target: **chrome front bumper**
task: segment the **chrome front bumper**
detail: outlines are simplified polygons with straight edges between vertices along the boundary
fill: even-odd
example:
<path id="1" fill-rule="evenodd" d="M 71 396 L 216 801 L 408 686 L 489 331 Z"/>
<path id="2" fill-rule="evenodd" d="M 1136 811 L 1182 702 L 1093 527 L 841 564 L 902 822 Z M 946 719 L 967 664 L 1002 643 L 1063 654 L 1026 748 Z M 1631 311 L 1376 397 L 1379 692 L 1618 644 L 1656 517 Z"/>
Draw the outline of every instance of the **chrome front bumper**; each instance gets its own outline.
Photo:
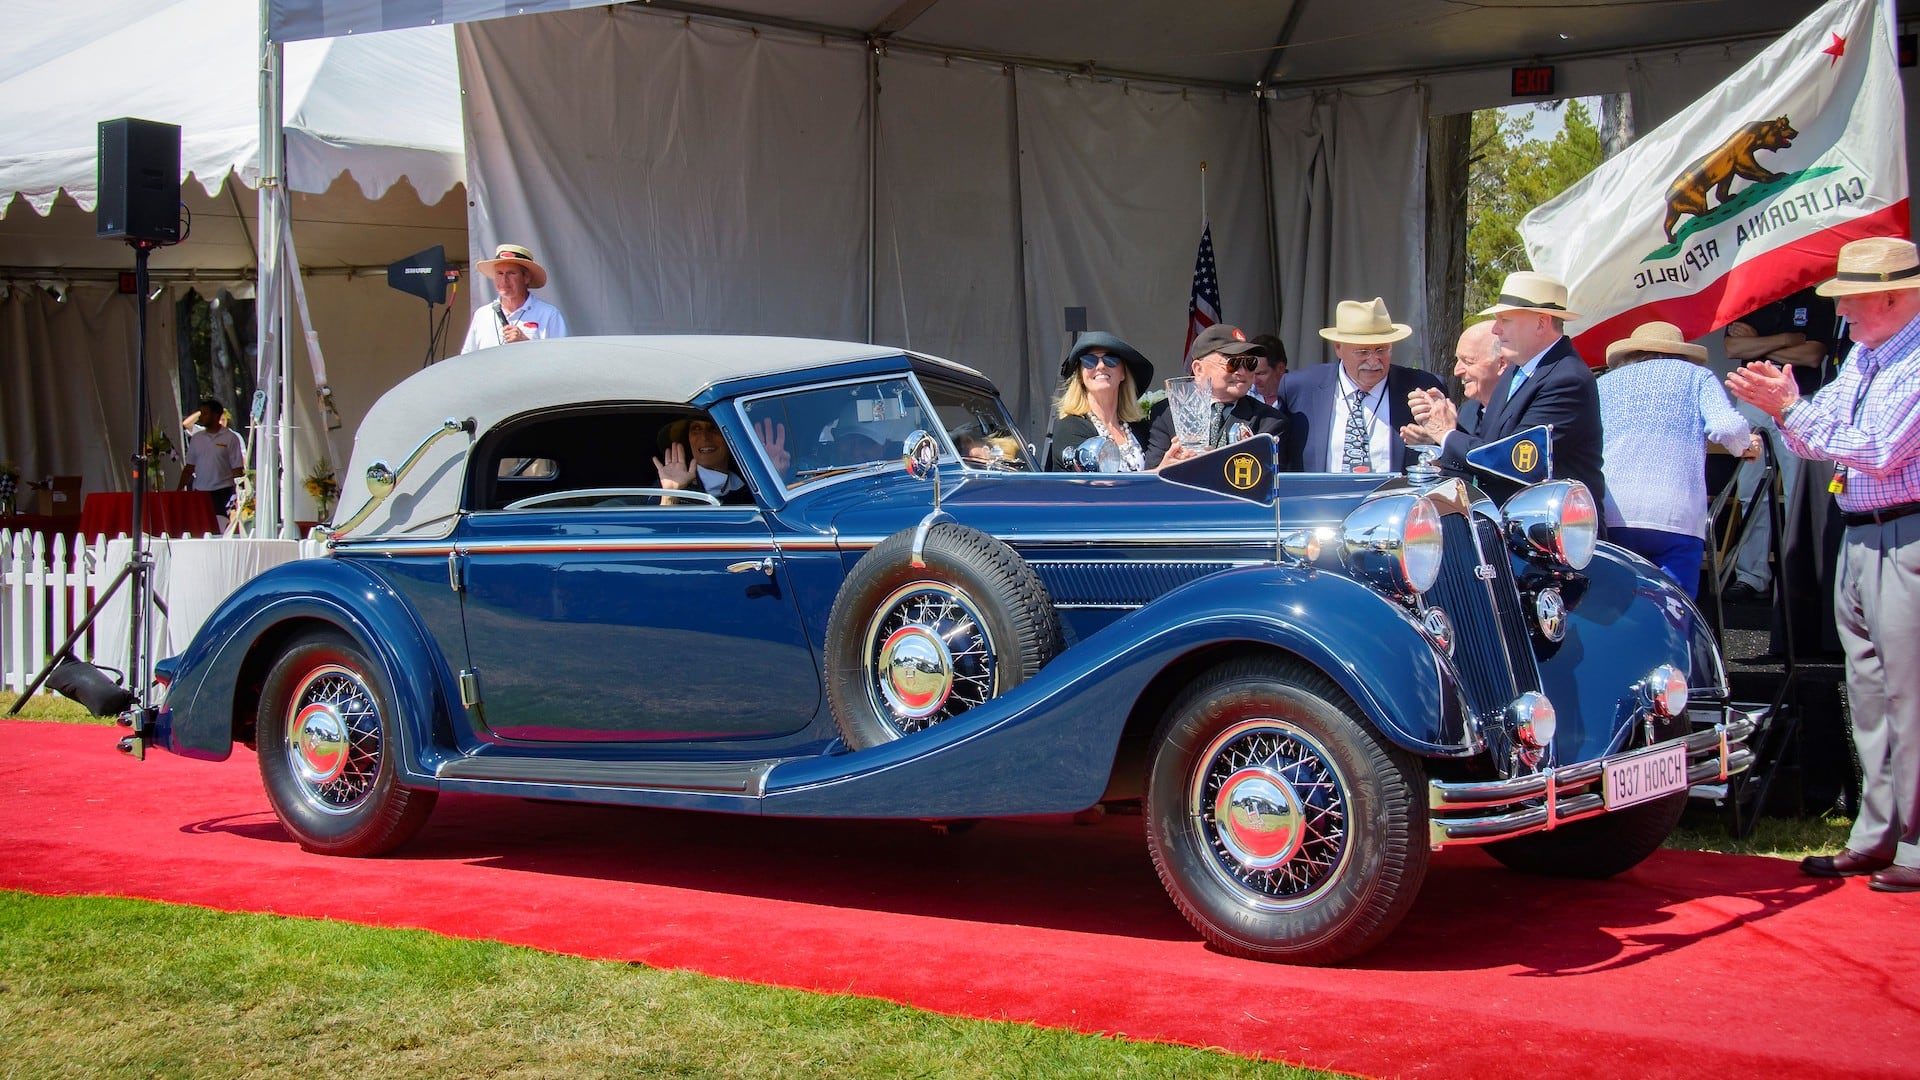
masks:
<path id="1" fill-rule="evenodd" d="M 1479 782 L 1429 781 L 1430 845 L 1435 849 L 1453 845 L 1481 844 L 1548 830 L 1607 812 L 1600 787 L 1607 763 L 1650 748 L 1643 747 L 1613 756 L 1503 780 Z M 1654 745 L 1657 749 L 1685 743 L 1689 784 L 1723 781 L 1754 763 L 1748 741 L 1764 725 L 1768 709 L 1745 710 L 1717 705 L 1688 711 L 1696 729 L 1689 735 Z"/>

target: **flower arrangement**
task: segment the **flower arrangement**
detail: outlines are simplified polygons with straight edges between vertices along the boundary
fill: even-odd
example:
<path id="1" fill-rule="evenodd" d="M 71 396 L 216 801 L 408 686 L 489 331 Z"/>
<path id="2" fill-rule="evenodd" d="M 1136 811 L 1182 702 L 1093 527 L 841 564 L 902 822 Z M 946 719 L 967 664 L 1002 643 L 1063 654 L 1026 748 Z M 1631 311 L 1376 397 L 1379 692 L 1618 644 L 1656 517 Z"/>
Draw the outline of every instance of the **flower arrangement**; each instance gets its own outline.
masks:
<path id="1" fill-rule="evenodd" d="M 333 503 L 339 493 L 340 488 L 333 465 L 324 455 L 313 466 L 304 479 L 304 490 L 316 501 L 320 520 L 328 520 Z"/>
<path id="2" fill-rule="evenodd" d="M 169 433 L 164 427 L 156 426 L 148 434 L 142 446 L 142 453 L 151 460 L 172 454 L 175 448 Z"/>

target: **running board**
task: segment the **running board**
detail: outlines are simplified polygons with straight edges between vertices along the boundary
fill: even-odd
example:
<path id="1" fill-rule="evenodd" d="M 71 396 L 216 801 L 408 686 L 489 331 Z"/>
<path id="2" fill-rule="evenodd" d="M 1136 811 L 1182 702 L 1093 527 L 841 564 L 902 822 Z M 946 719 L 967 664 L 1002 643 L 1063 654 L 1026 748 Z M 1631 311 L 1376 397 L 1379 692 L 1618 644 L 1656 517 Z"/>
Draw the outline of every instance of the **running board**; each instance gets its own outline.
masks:
<path id="1" fill-rule="evenodd" d="M 763 795 L 767 776 L 781 758 L 744 762 L 626 762 L 586 759 L 467 757 L 445 761 L 435 771 L 436 777 L 445 780 L 469 780 L 644 789 L 757 796 Z"/>

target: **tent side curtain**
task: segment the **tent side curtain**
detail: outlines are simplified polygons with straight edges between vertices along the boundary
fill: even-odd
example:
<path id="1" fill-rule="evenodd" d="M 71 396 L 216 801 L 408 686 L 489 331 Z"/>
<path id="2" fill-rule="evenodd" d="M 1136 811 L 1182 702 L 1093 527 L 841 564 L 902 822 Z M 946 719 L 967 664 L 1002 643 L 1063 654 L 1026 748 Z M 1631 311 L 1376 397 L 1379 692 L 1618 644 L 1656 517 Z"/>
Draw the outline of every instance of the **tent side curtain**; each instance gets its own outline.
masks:
<path id="1" fill-rule="evenodd" d="M 456 33 L 466 87 L 472 252 L 503 242 L 528 243 L 551 273 L 545 294 L 581 333 L 773 333 L 860 339 L 866 335 L 869 232 L 867 54 L 858 44 L 672 17 L 632 7 L 460 27 Z M 873 219 L 875 339 L 956 360 L 989 373 L 1037 438 L 1057 387 L 1064 307 L 1087 307 L 1091 326 L 1117 333 L 1145 351 L 1163 377 L 1179 369 L 1200 226 L 1202 161 L 1226 318 L 1253 333 L 1275 330 L 1257 105 L 1250 95 L 1187 91 L 904 54 L 880 57 Z M 1397 158 L 1359 189 L 1368 204 L 1344 214 L 1356 227 L 1377 219 L 1381 237 L 1354 255 L 1383 273 L 1375 292 L 1393 294 L 1417 282 L 1385 264 L 1420 265 L 1420 233 L 1399 219 L 1424 196 L 1419 170 Z M 1376 151 L 1372 98 L 1324 121 L 1356 124 L 1356 170 Z M 1302 315 L 1309 338 L 1324 313 Z"/>
<path id="2" fill-rule="evenodd" d="M 281 42 L 344 36 L 430 25 L 448 25 L 542 12 L 606 6 L 608 0 L 269 0 L 268 11 L 269 38 Z"/>

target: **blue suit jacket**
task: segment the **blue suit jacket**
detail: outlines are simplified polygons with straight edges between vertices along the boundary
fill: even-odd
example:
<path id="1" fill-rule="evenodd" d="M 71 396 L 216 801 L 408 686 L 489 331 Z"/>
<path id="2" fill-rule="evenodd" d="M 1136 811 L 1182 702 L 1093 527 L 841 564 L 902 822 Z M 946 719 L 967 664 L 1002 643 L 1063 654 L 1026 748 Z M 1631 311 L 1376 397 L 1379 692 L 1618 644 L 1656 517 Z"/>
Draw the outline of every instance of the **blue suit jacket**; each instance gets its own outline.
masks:
<path id="1" fill-rule="evenodd" d="M 1508 397 L 1519 368 L 1509 368 L 1501 377 L 1474 431 L 1462 426 L 1447 438 L 1441 465 L 1470 477 L 1496 500 L 1504 502 L 1519 486 L 1473 469 L 1464 461 L 1466 452 L 1485 443 L 1496 441 L 1531 426 L 1552 425 L 1553 477 L 1580 480 L 1588 486 L 1598 506 L 1604 504 L 1603 445 L 1601 417 L 1595 376 L 1564 335 L 1545 353 L 1532 376 Z"/>
<path id="2" fill-rule="evenodd" d="M 1280 382 L 1277 410 L 1287 415 L 1287 436 L 1282 468 L 1307 472 L 1323 472 L 1332 470 L 1328 458 L 1328 442 L 1337 407 L 1339 362 L 1322 363 L 1288 373 Z M 1413 421 L 1407 398 L 1412 390 L 1430 388 L 1445 390 L 1444 381 L 1431 373 L 1395 364 L 1390 366 L 1386 382 L 1387 423 L 1390 430 L 1390 467 L 1395 473 L 1405 468 L 1406 450 L 1399 428 Z"/>

